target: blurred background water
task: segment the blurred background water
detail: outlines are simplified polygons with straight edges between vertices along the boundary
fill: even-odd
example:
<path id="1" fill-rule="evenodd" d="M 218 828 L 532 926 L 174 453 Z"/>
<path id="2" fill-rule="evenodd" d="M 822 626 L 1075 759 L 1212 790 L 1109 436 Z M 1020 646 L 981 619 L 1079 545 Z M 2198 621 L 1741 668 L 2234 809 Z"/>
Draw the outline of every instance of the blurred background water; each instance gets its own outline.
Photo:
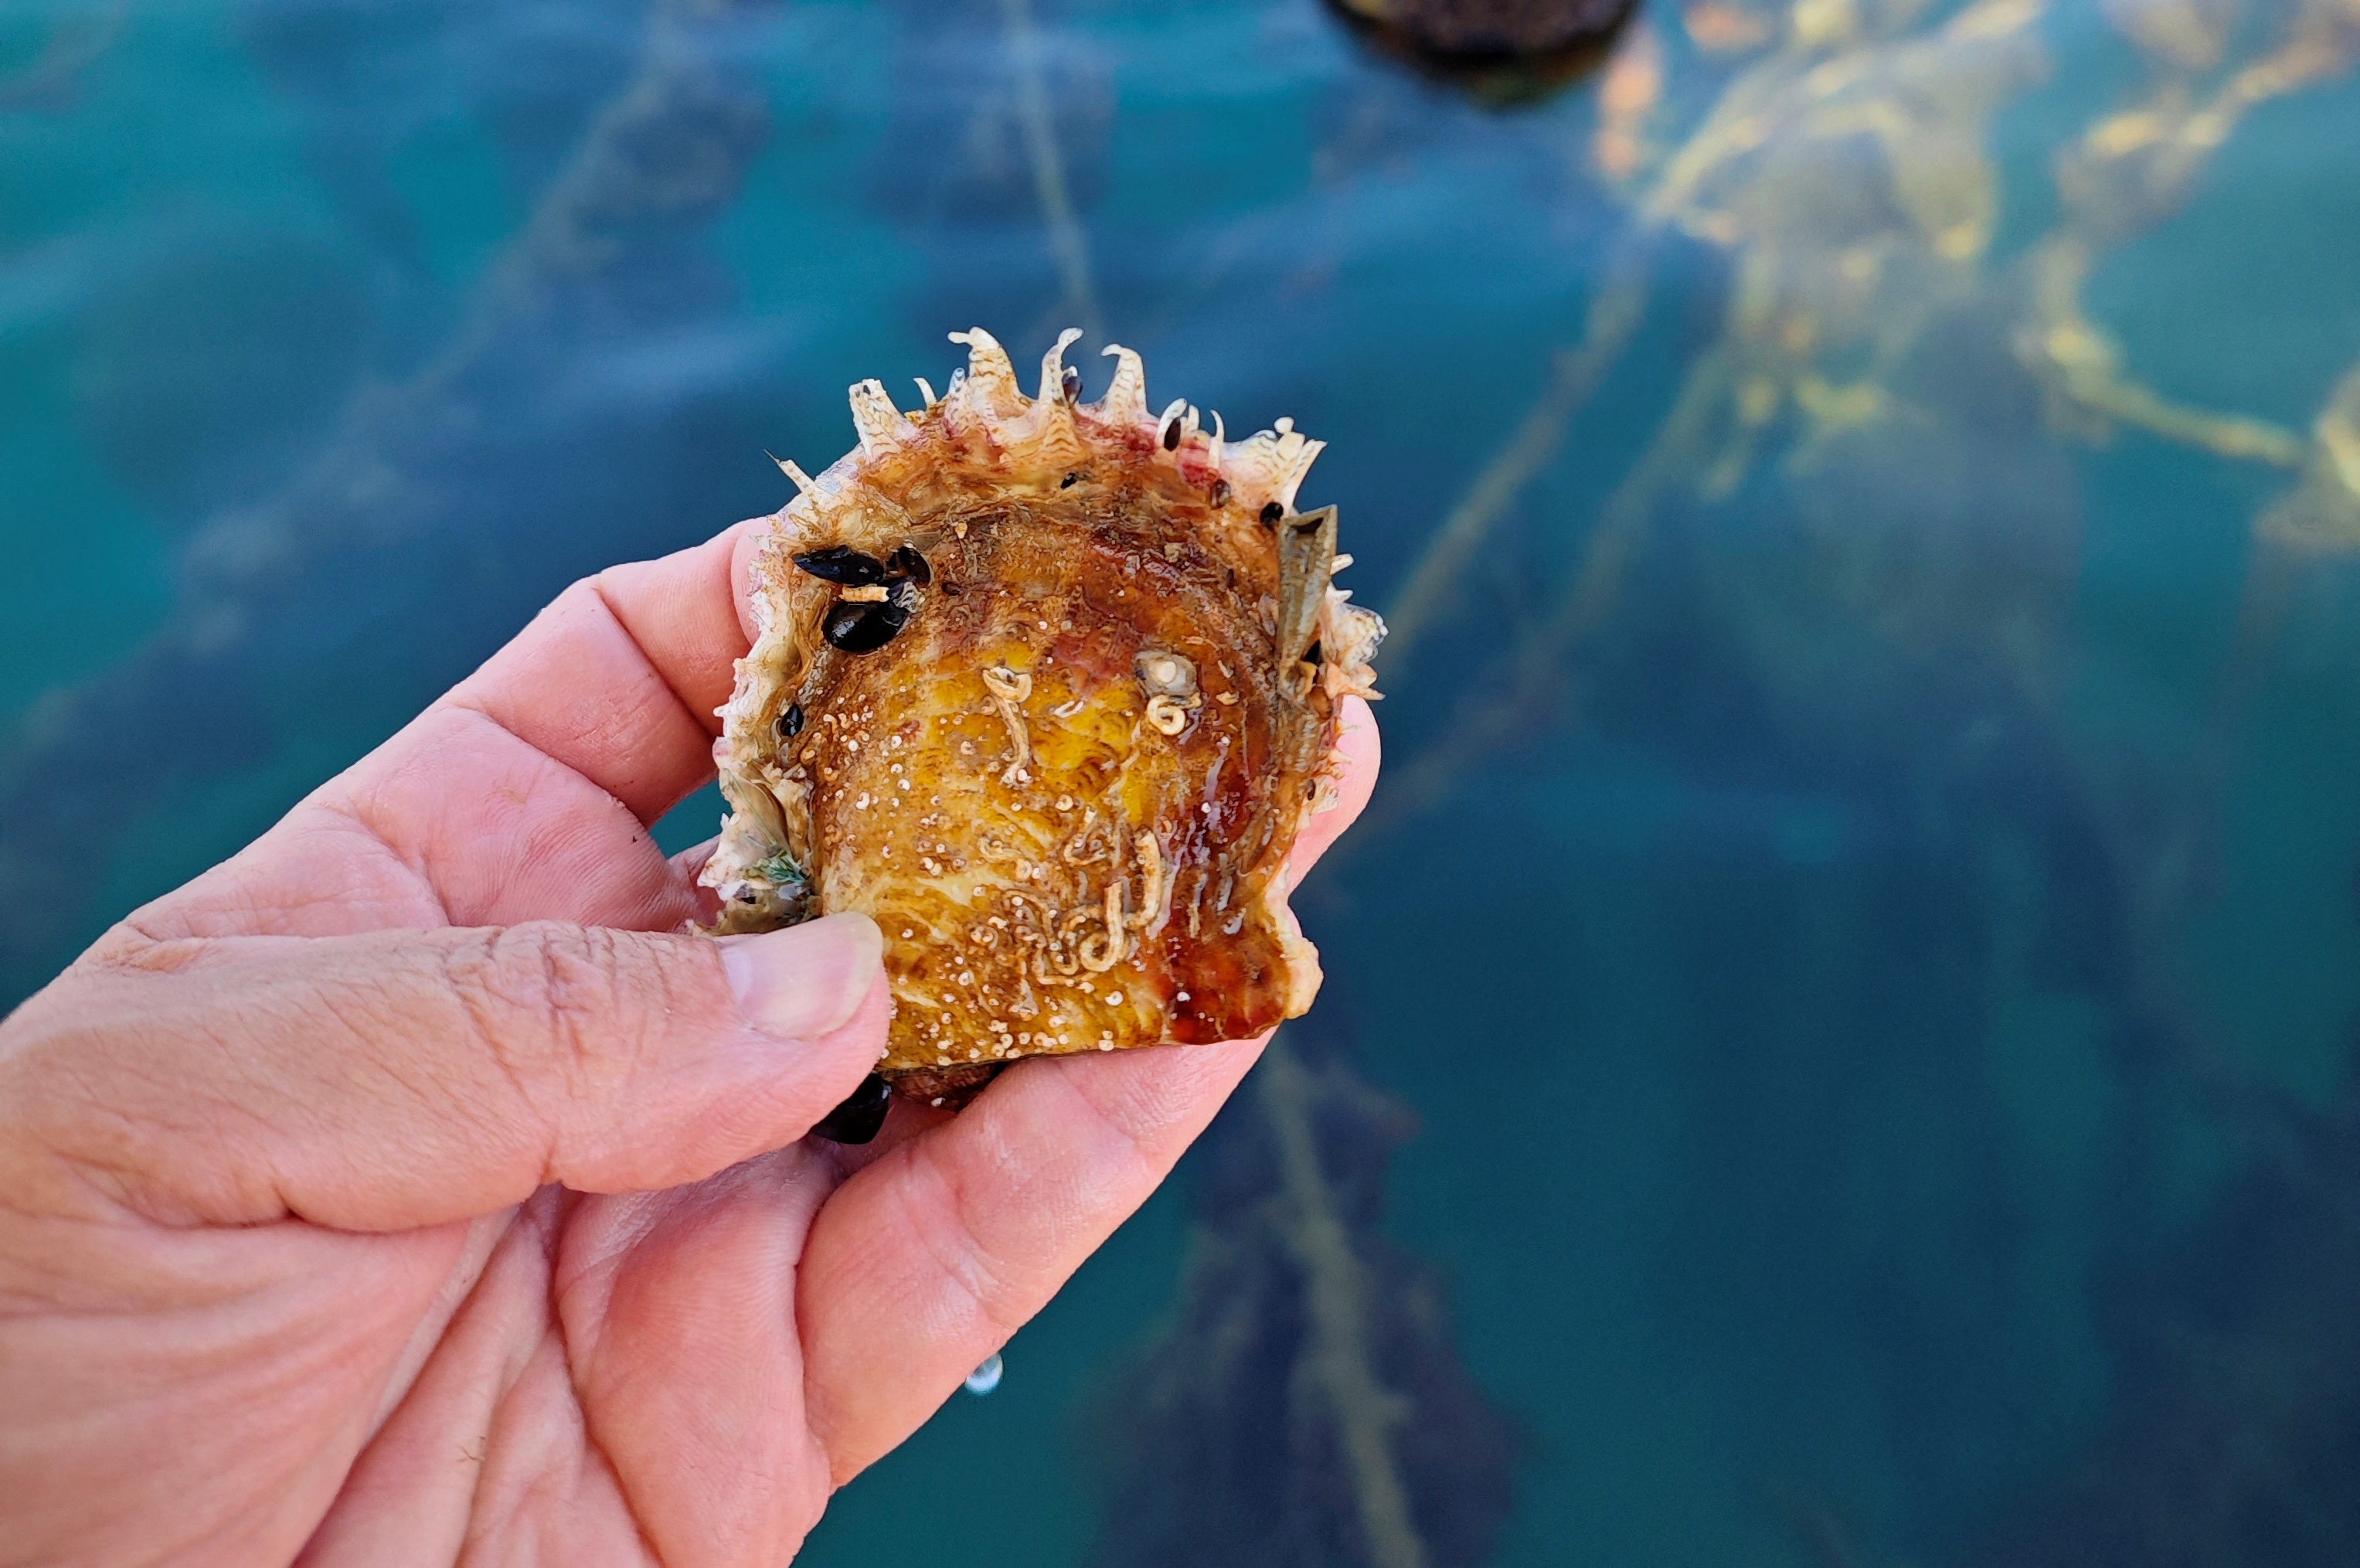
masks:
<path id="1" fill-rule="evenodd" d="M 1332 444 L 1304 494 L 1341 504 L 1360 598 L 1390 612 L 1386 783 L 1369 821 L 1298 901 L 1329 970 L 1324 1000 L 1168 1190 L 1012 1345 L 996 1394 L 965 1397 L 841 1497 L 805 1553 L 811 1563 L 2351 1563 L 2360 1547 L 2360 3 L 2331 0 L 1652 0 L 1592 76 L 1546 93 L 1422 74 L 1314 2 L 5 0 L 0 22 L 0 1005 L 29 993 L 107 922 L 232 850 L 479 660 L 574 575 L 686 543 L 786 499 L 766 448 L 816 468 L 850 444 L 847 384 L 947 375 L 946 330 L 987 324 L 1022 358 L 1069 321 L 1144 352 L 1152 386 L 1255 428 L 1285 412 Z M 662 828 L 691 843 L 720 809 L 700 796 Z"/>

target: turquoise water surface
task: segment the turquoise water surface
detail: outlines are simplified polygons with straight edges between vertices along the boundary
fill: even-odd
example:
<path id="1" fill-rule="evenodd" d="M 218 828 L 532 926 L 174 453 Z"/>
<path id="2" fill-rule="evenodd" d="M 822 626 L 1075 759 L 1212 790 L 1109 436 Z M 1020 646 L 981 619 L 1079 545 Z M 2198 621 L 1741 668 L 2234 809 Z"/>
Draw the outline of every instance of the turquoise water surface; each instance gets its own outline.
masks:
<path id="1" fill-rule="evenodd" d="M 1596 75 L 1508 108 L 1377 52 L 1315 0 L 1190 4 L 11 0 L 0 30 L 0 1006 L 28 994 L 112 919 L 226 854 L 459 676 L 583 571 L 680 546 L 787 499 L 766 449 L 815 470 L 851 443 L 846 385 L 948 376 L 947 330 L 986 324 L 1024 362 L 1062 326 L 1143 353 L 1156 405 L 1180 394 L 1248 429 L 1286 413 L 1331 444 L 1303 495 L 1340 505 L 1359 597 L 1388 613 L 1385 784 L 1365 826 L 1296 901 L 1329 972 L 1320 1008 L 1175 1182 L 1011 1345 L 998 1392 L 965 1397 L 839 1499 L 803 1558 L 823 1564 L 2335 1564 L 2360 1559 L 2360 0 L 1702 0 L 1643 14 Z M 1299 1222 L 1316 1211 L 1352 1237 L 1367 1371 L 1392 1403 L 1382 1466 L 1407 1502 L 1392 1534 L 1337 1436 L 1351 1415 L 1317 1365 Z M 677 846 L 710 832 L 718 799 L 696 797 L 661 829 Z M 1317 1141 L 1311 1197 L 1284 1159 L 1291 1127 Z"/>

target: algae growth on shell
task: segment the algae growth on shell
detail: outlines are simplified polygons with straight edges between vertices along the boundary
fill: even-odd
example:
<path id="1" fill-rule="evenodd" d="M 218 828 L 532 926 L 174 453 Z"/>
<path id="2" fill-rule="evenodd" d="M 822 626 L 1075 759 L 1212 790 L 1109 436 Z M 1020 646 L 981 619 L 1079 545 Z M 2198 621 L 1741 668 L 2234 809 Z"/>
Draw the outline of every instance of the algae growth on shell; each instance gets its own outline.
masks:
<path id="1" fill-rule="evenodd" d="M 863 911 L 881 927 L 896 1009 L 882 1071 L 906 1094 L 955 1098 L 1012 1058 L 1248 1037 L 1308 1008 L 1321 972 L 1286 908 L 1286 856 L 1308 816 L 1333 804 L 1338 716 L 1347 696 L 1374 696 L 1370 663 L 1383 624 L 1338 589 L 1335 510 L 1296 512 L 1296 490 L 1320 447 L 1287 422 L 1234 443 L 1183 400 L 1152 414 L 1139 356 L 1117 347 L 1114 378 L 1099 401 L 1082 404 L 1065 333 L 1043 358 L 1038 396 L 1026 398 L 1000 344 L 978 328 L 967 368 L 908 415 L 872 380 L 850 392 L 859 446 L 814 479 L 785 463 L 801 493 L 776 516 L 754 564 L 755 645 L 740 664 L 716 758 L 731 814 L 702 878 L 722 899 L 719 933 L 764 930 L 819 913 Z"/>

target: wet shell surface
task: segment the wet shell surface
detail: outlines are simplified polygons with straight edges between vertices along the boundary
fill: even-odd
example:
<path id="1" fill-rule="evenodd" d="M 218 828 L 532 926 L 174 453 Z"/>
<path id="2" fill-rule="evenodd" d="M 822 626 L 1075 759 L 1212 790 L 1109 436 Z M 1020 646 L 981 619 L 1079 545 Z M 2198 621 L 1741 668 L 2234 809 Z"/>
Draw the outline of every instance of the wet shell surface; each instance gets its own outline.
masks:
<path id="1" fill-rule="evenodd" d="M 1331 805 L 1338 703 L 1367 694 L 1382 622 L 1336 589 L 1336 512 L 1298 513 L 1295 491 L 1319 448 L 1288 422 L 1233 443 L 1183 401 L 1151 412 L 1140 357 L 1122 348 L 1104 397 L 1081 404 L 1066 333 L 1043 359 L 1037 395 L 1027 399 L 1000 345 L 980 329 L 963 334 L 970 364 L 908 414 L 873 380 L 850 389 L 859 446 L 814 478 L 783 463 L 801 491 L 775 518 L 753 569 L 756 642 L 738 668 L 716 759 L 731 813 L 702 878 L 723 900 L 716 932 L 759 931 L 828 912 L 865 911 L 881 927 L 896 1009 L 881 1071 L 905 1094 L 956 1101 L 1012 1058 L 1248 1037 L 1308 1008 L 1321 979 L 1315 949 L 1295 933 L 1285 905 L 1286 853 L 1310 814 Z"/>

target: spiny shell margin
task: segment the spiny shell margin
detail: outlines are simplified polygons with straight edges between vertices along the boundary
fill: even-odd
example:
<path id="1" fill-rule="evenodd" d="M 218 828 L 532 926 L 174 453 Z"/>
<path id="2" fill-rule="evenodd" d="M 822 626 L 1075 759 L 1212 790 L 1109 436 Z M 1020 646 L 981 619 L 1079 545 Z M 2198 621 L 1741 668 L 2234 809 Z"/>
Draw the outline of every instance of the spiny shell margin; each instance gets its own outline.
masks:
<path id="1" fill-rule="evenodd" d="M 1296 431 L 1288 418 L 1237 442 L 1228 440 L 1218 413 L 1208 433 L 1195 405 L 1177 400 L 1160 413 L 1149 411 L 1143 362 L 1131 349 L 1111 345 L 1103 352 L 1117 360 L 1115 375 L 1098 401 L 1084 404 L 1069 397 L 1065 353 L 1082 333 L 1068 327 L 1043 356 L 1036 396 L 1026 398 L 1004 346 L 979 326 L 949 336 L 969 349 L 968 364 L 924 410 L 954 438 L 978 438 L 1013 473 L 1084 461 L 1092 444 L 1124 449 L 1133 457 L 1168 466 L 1192 486 L 1225 485 L 1235 502 L 1255 514 L 1273 501 L 1291 512 L 1301 483 L 1325 444 Z M 752 902 L 784 924 L 803 915 L 800 887 L 781 885 L 792 847 L 808 840 L 808 791 L 738 753 L 762 716 L 778 708 L 781 688 L 801 680 L 803 655 L 766 593 L 753 598 L 756 644 L 738 664 L 732 701 L 717 711 L 726 727 L 714 750 L 722 786 L 732 811 L 700 879 L 726 903 Z M 774 538 L 790 541 L 825 535 L 835 509 L 861 504 L 864 472 L 926 434 L 874 378 L 848 389 L 858 444 L 814 477 L 789 460 L 779 462 L 799 491 L 772 519 Z M 1377 696 L 1370 660 L 1385 632 L 1382 620 L 1329 585 L 1321 595 L 1319 680 L 1328 697 Z"/>

